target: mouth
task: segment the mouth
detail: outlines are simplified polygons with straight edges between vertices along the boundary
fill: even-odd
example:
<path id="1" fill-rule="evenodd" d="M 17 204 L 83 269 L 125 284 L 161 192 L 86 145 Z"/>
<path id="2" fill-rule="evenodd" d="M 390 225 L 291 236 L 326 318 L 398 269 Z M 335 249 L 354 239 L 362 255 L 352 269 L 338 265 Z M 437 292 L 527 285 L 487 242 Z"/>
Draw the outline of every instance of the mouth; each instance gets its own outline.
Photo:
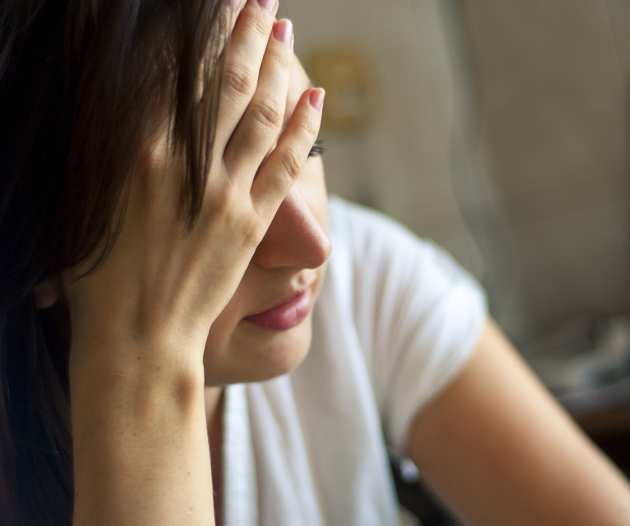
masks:
<path id="1" fill-rule="evenodd" d="M 311 286 L 284 299 L 271 308 L 263 312 L 246 317 L 244 320 L 260 327 L 267 329 L 278 331 L 282 331 L 290 329 L 300 324 L 308 316 L 312 309 L 313 303 L 312 299 L 314 287 L 314 283 Z"/>

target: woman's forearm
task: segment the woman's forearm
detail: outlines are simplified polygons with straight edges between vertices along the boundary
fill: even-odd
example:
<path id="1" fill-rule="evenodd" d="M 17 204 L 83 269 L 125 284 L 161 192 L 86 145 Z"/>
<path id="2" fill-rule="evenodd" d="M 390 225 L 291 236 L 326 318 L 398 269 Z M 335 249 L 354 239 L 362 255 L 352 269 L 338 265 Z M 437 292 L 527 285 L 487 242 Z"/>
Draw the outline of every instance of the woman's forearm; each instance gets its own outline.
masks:
<path id="1" fill-rule="evenodd" d="M 81 365 L 71 363 L 70 372 L 75 494 L 72 526 L 169 526 L 183 524 L 190 526 L 214 525 L 210 455 L 205 414 L 203 368 L 199 371 L 186 367 L 151 366 L 139 367 L 99 359 L 82 359 Z M 107 357 L 109 349 L 102 349 L 100 356 Z M 120 348 L 109 355 L 124 355 Z"/>

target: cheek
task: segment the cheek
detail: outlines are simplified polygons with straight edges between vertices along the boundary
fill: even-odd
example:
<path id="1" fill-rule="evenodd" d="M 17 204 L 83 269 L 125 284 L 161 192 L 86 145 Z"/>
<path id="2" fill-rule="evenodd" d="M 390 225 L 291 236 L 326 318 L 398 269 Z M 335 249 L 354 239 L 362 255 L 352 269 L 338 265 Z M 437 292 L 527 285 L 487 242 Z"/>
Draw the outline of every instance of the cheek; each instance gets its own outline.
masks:
<path id="1" fill-rule="evenodd" d="M 214 323 L 209 333 L 206 346 L 206 354 L 217 356 L 226 352 L 229 347 L 237 344 L 235 337 L 243 318 L 248 313 L 247 309 L 256 303 L 256 285 L 261 283 L 261 277 L 253 267 L 251 262 L 237 290 L 223 311 Z M 307 163 L 304 172 L 295 184 L 299 187 L 301 193 L 315 218 L 327 235 L 329 235 L 328 200 L 322 160 L 318 157 L 310 159 Z M 317 270 L 320 283 L 325 266 Z"/>

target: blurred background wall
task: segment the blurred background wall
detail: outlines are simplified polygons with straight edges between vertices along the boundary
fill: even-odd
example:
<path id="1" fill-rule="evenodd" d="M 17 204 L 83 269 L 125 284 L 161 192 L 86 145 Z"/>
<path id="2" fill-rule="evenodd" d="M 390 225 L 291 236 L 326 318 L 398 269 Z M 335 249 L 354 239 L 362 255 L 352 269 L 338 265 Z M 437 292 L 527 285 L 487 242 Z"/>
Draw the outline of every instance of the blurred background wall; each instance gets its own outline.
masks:
<path id="1" fill-rule="evenodd" d="M 630 269 L 628 197 L 628 78 L 630 64 L 630 3 L 623 0 L 512 0 L 318 0 L 284 0 L 279 14 L 293 19 L 296 29 L 296 50 L 312 78 L 331 90 L 346 90 L 346 102 L 369 115 L 367 123 L 351 127 L 328 126 L 322 134 L 328 148 L 325 158 L 329 191 L 384 211 L 420 234 L 443 245 L 483 283 L 489 293 L 492 313 L 516 342 L 526 342 L 566 321 L 581 316 L 603 317 L 628 310 Z M 335 55 L 347 55 L 350 49 L 360 64 L 354 74 L 368 78 L 369 94 L 352 98 L 352 78 L 334 73 Z M 327 86 L 325 80 L 338 78 L 342 86 Z"/>

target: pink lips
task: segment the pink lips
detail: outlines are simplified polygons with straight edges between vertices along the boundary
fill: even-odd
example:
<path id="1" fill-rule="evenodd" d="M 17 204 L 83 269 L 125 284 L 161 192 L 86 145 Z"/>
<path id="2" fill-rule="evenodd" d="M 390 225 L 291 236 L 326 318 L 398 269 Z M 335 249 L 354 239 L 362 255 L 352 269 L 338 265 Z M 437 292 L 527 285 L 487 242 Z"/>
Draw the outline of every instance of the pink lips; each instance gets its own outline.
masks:
<path id="1" fill-rule="evenodd" d="M 281 331 L 290 329 L 300 324 L 309 315 L 311 308 L 311 303 L 312 287 L 298 294 L 286 303 L 269 310 L 262 313 L 251 316 L 245 318 L 245 320 L 264 328 Z"/>

